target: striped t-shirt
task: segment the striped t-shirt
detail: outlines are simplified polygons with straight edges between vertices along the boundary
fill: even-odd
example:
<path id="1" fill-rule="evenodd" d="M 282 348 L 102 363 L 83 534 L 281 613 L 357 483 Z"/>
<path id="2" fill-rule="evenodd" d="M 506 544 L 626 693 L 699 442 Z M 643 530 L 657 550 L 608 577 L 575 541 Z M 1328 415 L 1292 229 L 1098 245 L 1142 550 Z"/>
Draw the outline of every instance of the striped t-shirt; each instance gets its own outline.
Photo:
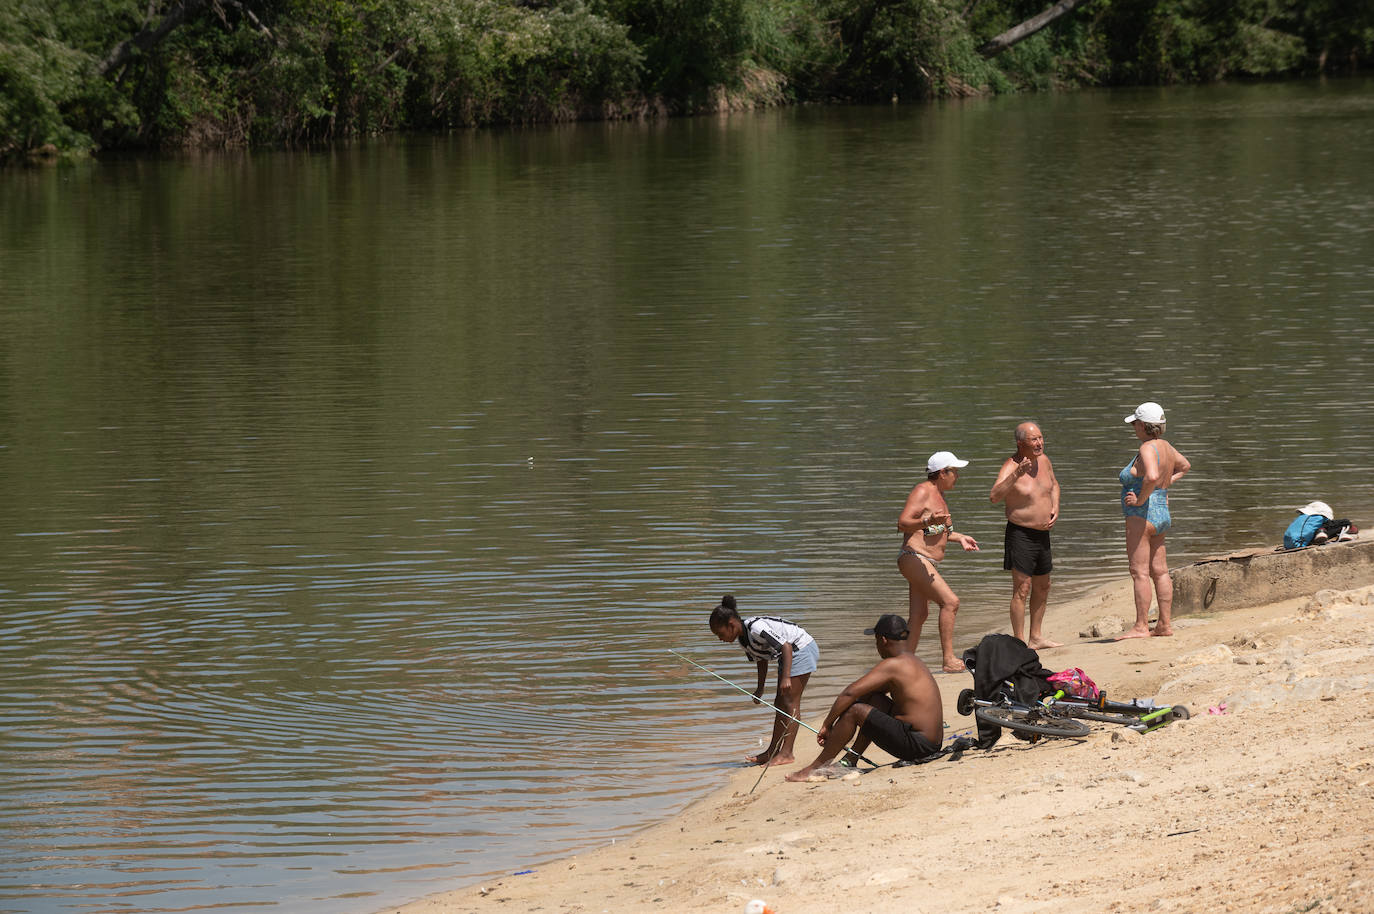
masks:
<path id="1" fill-rule="evenodd" d="M 777 617 L 759 616 L 742 620 L 744 629 L 738 640 L 747 657 L 756 662 L 780 659 L 783 644 L 791 644 L 795 653 L 815 641 L 804 629 L 788 620 Z"/>

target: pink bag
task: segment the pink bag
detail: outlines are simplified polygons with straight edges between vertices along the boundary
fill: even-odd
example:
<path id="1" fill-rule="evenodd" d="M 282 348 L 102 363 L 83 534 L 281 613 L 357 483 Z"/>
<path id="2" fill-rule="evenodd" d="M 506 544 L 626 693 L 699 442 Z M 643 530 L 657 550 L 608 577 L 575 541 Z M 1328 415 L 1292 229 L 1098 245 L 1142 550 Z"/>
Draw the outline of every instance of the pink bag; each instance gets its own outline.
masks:
<path id="1" fill-rule="evenodd" d="M 1073 696 L 1094 699 L 1098 697 L 1099 691 L 1093 680 L 1082 670 L 1078 668 L 1070 668 L 1047 677 L 1048 681 L 1055 684 Z"/>

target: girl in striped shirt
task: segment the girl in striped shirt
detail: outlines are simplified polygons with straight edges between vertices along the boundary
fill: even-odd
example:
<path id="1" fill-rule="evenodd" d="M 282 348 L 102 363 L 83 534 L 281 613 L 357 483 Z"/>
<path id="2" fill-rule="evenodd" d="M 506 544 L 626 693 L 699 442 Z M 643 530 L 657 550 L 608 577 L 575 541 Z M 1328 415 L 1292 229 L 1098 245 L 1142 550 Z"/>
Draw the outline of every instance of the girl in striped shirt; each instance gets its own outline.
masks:
<path id="1" fill-rule="evenodd" d="M 817 668 L 819 649 L 814 639 L 801 627 L 785 619 L 769 616 L 741 618 L 733 595 L 726 594 L 711 613 L 709 624 L 712 632 L 723 642 L 737 641 L 748 658 L 757 663 L 758 679 L 754 695 L 756 705 L 761 700 L 770 661 L 775 661 L 778 667 L 775 706 L 783 712 L 776 715 L 771 740 L 766 750 L 746 758 L 750 764 L 779 765 L 795 762 L 794 745 L 798 727 L 793 718 L 800 718 L 802 694 L 810 675 Z"/>

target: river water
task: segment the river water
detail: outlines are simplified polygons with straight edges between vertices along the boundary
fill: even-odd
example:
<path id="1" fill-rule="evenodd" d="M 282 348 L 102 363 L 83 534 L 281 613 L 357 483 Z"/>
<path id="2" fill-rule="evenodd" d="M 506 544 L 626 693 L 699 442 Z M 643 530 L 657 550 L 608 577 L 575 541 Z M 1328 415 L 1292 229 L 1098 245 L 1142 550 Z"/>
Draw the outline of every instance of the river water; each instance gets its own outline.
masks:
<path id="1" fill-rule="evenodd" d="M 781 613 L 804 624 L 823 644 L 805 708 L 814 715 L 869 659 L 863 626 L 906 605 L 893 520 L 931 451 L 947 448 L 972 461 L 949 499 L 959 524 L 986 548 L 950 556 L 943 569 L 962 598 L 958 647 L 1007 621 L 1000 510 L 985 499 L 1018 420 L 1039 420 L 1065 492 L 1055 539 L 1057 600 L 1126 575 L 1115 475 L 1135 447 L 1122 417 L 1147 398 L 1168 409 L 1170 437 L 1196 468 L 1172 493 L 1171 563 L 1278 541 L 1296 506 L 1319 497 L 1359 523 L 1374 523 L 1370 371 L 1374 314 L 1374 80 L 1023 96 L 919 106 L 787 110 L 666 122 L 464 132 L 306 151 L 133 158 L 0 174 L 0 913 L 275 909 L 362 914 L 489 874 L 526 870 L 668 816 L 714 786 L 768 728 L 768 713 L 668 653 L 675 649 L 750 687 L 754 668 L 706 631 L 706 612 L 729 590 L 745 612 Z M 933 661 L 933 620 L 921 653 Z"/>

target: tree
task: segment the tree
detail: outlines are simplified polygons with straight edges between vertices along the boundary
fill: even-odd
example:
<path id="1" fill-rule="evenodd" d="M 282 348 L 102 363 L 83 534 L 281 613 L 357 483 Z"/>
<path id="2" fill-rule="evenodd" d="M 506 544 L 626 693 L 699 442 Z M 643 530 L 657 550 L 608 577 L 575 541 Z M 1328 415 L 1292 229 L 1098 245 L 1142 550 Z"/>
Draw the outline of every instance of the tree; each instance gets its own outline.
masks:
<path id="1" fill-rule="evenodd" d="M 1060 0 L 1051 7 L 1039 14 L 998 35 L 978 48 L 978 52 L 986 58 L 994 57 L 1021 41 L 1029 37 L 1075 9 L 1092 1 L 1090 0 Z"/>

